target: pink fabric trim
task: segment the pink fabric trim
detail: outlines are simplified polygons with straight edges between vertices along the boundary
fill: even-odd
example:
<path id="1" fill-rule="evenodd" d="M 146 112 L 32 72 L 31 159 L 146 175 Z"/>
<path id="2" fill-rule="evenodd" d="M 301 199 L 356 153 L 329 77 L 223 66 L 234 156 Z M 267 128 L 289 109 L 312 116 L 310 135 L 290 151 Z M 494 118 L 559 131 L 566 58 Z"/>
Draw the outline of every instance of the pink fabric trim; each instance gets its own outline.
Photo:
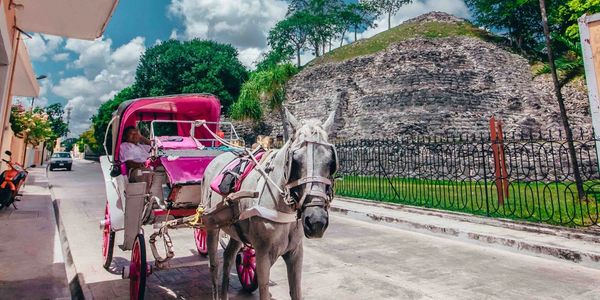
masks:
<path id="1" fill-rule="evenodd" d="M 202 179 L 207 166 L 215 158 L 212 156 L 205 157 L 180 157 L 174 160 L 168 160 L 167 157 L 160 157 L 159 160 L 165 169 L 171 184 L 200 183 Z"/>

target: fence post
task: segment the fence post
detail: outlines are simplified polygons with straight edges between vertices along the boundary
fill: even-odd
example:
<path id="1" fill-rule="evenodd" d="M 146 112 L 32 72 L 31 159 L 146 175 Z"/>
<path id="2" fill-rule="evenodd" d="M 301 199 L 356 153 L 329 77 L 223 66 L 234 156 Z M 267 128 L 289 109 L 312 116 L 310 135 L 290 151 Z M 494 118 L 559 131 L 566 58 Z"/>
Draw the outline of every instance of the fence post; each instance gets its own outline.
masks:
<path id="1" fill-rule="evenodd" d="M 485 200 L 486 212 L 486 216 L 490 217 L 489 206 L 489 196 L 487 188 L 487 167 L 486 169 L 488 158 L 487 160 L 486 153 L 486 141 L 483 136 L 483 135 L 480 136 L 481 144 L 481 156 L 482 160 L 483 176 L 484 182 Z"/>
<path id="2" fill-rule="evenodd" d="M 500 121 L 496 121 L 493 115 L 490 119 L 490 139 L 491 141 L 495 166 L 495 179 L 497 191 L 498 199 L 498 203 L 501 207 L 504 203 L 504 196 L 508 196 L 507 192 L 506 195 L 504 191 L 508 192 L 508 187 L 505 183 L 503 175 L 507 173 L 505 169 L 504 153 L 503 144 L 503 139 L 501 123 Z"/>
<path id="3" fill-rule="evenodd" d="M 503 192 L 503 199 L 507 199 L 511 196 L 509 196 L 508 177 L 508 173 L 506 165 L 506 157 L 504 149 L 504 141 L 503 124 L 501 120 L 497 122 L 498 128 L 498 132 L 497 132 L 499 140 L 498 148 L 499 152 L 499 157 L 501 169 L 501 180 Z"/>
<path id="4" fill-rule="evenodd" d="M 382 181 L 383 179 L 382 172 L 383 166 L 382 168 L 381 153 L 381 143 L 379 140 L 377 143 L 377 153 L 378 157 L 377 159 L 379 168 L 378 169 L 378 193 L 379 197 L 378 197 L 380 201 L 383 201 L 382 196 Z"/>

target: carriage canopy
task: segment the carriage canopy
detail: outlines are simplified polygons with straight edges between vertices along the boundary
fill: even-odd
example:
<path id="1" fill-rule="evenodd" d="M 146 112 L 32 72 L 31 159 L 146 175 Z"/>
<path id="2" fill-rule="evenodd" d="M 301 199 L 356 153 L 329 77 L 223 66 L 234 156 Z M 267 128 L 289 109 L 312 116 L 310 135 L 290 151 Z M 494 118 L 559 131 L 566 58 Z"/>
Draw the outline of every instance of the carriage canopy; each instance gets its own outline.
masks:
<path id="1" fill-rule="evenodd" d="M 119 152 L 119 147 L 122 141 L 124 130 L 130 126 L 137 126 L 139 122 L 149 122 L 157 120 L 165 120 L 192 121 L 201 120 L 212 123 L 207 125 L 211 131 L 217 132 L 220 117 L 221 107 L 219 99 L 213 95 L 207 94 L 183 94 L 170 96 L 152 97 L 136 99 L 123 102 L 114 113 L 115 119 L 112 126 L 112 151 L 113 157 L 118 158 Z M 177 135 L 182 136 L 190 135 L 191 124 L 178 123 L 176 126 Z M 204 128 L 200 128 L 194 131 L 194 136 L 200 140 L 212 138 L 211 134 Z"/>

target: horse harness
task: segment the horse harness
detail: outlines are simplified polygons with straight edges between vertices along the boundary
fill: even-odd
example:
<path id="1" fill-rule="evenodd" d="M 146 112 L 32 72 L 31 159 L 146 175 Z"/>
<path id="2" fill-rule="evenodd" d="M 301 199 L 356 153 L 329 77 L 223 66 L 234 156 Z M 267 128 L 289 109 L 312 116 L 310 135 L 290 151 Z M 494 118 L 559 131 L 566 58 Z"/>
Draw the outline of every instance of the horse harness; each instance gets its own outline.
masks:
<path id="1" fill-rule="evenodd" d="M 292 223 L 297 221 L 305 208 L 317 206 L 327 209 L 333 199 L 334 189 L 334 184 L 332 179 L 315 174 L 314 158 L 316 146 L 328 146 L 332 151 L 335 167 L 331 172 L 331 178 L 338 168 L 338 162 L 336 150 L 334 145 L 314 140 L 304 140 L 293 151 L 285 147 L 278 151 L 287 151 L 284 163 L 285 171 L 283 177 L 286 183 L 282 190 L 280 186 L 271 179 L 269 175 L 274 168 L 272 165 L 277 151 L 264 154 L 260 162 L 256 161 L 252 153 L 246 153 L 256 164 L 255 168 L 261 174 L 255 191 L 237 191 L 226 196 L 223 201 L 213 208 L 206 211 L 203 215 L 203 223 L 208 226 L 212 224 L 216 227 L 232 226 L 244 244 L 250 244 L 240 226 L 239 221 L 255 217 L 261 217 L 277 223 Z M 291 213 L 260 206 L 261 194 L 274 185 L 278 193 L 274 197 L 279 196 L 295 212 Z M 307 174 L 296 180 L 289 182 L 291 174 L 293 161 L 293 153 L 303 147 L 307 147 Z M 241 211 L 239 200 L 244 198 L 259 198 L 258 203 L 252 207 Z M 290 191 L 298 187 L 302 187 L 304 191 L 300 199 L 295 199 Z M 325 185 L 325 190 L 315 189 L 316 183 Z M 218 217 L 217 212 L 228 211 L 223 217 Z M 313 196 L 310 202 L 305 204 L 307 196 Z"/>
<path id="2" fill-rule="evenodd" d="M 336 150 L 334 145 L 314 140 L 304 140 L 296 150 L 288 151 L 286 158 L 286 171 L 284 177 L 286 181 L 290 179 L 293 160 L 293 153 L 301 147 L 307 147 L 307 174 L 300 178 L 286 184 L 283 200 L 290 206 L 300 214 L 304 208 L 318 206 L 328 209 L 333 199 L 334 187 L 334 183 L 331 178 L 338 168 L 338 162 Z M 324 177 L 315 174 L 314 162 L 315 160 L 315 146 L 325 146 L 331 149 L 335 166 L 331 173 L 331 177 Z M 303 186 L 304 192 L 300 199 L 294 199 L 291 195 L 291 189 Z M 325 191 L 315 189 L 314 183 L 325 184 Z M 314 196 L 310 202 L 305 205 L 305 201 L 308 196 Z"/>

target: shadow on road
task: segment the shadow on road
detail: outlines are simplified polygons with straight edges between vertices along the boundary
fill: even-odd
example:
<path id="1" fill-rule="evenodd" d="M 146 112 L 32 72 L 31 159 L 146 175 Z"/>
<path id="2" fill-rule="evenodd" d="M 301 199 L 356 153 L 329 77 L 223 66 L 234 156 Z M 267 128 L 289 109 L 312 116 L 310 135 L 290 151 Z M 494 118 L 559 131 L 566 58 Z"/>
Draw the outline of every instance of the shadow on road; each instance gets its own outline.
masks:
<path id="1" fill-rule="evenodd" d="M 145 299 L 210 299 L 212 294 L 212 290 L 207 257 L 194 255 L 192 256 L 172 258 L 170 268 L 158 270 L 153 266 L 153 273 L 147 279 L 147 285 Z M 95 298 L 118 298 L 123 297 L 127 298 L 129 294 L 129 279 L 121 279 L 119 280 L 105 281 L 87 284 L 92 293 Z M 230 289 L 230 299 L 258 299 L 258 292 L 250 294 L 242 291 L 236 274 L 232 273 L 230 279 L 231 284 Z M 112 264 L 109 272 L 120 275 L 122 268 L 129 265 L 129 260 L 121 257 L 115 257 Z M 192 264 L 196 264 L 192 266 L 184 266 Z"/>

